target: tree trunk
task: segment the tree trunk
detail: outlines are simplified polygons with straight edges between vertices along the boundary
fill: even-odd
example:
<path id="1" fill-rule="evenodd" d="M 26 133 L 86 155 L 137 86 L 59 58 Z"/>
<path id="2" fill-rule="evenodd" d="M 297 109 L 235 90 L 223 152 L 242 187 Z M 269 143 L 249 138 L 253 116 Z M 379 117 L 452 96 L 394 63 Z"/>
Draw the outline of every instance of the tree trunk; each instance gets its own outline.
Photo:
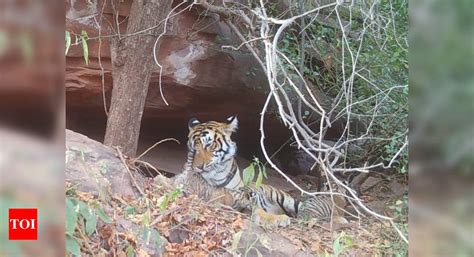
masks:
<path id="1" fill-rule="evenodd" d="M 113 85 L 110 110 L 109 111 L 105 136 L 104 143 L 109 146 L 119 146 L 125 155 L 131 156 L 135 156 L 137 148 L 142 116 L 152 71 L 154 66 L 153 55 L 153 47 L 158 34 L 163 30 L 163 24 L 157 28 L 132 36 L 113 39 L 111 45 L 111 51 L 113 79 Z M 128 16 L 127 34 L 135 33 L 149 28 L 155 26 L 165 19 L 171 8 L 171 1 L 167 0 L 134 0 L 132 4 L 129 17 Z"/>

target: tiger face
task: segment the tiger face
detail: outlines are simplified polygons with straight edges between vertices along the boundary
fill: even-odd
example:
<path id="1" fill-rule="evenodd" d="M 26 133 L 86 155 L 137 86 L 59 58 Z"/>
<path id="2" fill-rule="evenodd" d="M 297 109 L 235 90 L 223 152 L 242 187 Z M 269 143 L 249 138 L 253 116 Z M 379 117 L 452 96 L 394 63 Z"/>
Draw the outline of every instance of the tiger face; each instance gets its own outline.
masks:
<path id="1" fill-rule="evenodd" d="M 214 169 L 232 159 L 236 153 L 237 149 L 236 144 L 231 139 L 232 133 L 236 131 L 238 127 L 238 119 L 234 116 L 230 116 L 225 123 L 212 121 L 201 123 L 195 118 L 190 119 L 188 125 L 189 129 L 188 140 L 188 148 L 189 154 L 188 158 L 192 158 L 192 166 L 195 171 L 199 172 L 203 172 Z"/>

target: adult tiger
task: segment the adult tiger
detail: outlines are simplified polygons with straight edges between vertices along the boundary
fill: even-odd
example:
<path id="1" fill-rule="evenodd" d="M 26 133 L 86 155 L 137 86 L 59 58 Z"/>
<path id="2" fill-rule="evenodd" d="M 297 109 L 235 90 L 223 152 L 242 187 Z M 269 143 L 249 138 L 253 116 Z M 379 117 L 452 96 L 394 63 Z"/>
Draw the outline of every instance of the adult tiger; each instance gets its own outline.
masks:
<path id="1" fill-rule="evenodd" d="M 188 148 L 187 160 L 185 166 L 185 170 L 191 170 L 198 173 L 211 185 L 217 187 L 224 187 L 233 190 L 237 190 L 244 185 L 240 175 L 240 172 L 234 157 L 237 151 L 236 143 L 232 141 L 231 137 L 232 133 L 236 131 L 238 127 L 238 121 L 236 117 L 232 116 L 227 119 L 228 122 L 224 123 L 212 121 L 201 123 L 193 117 L 188 124 L 189 130 L 187 146 Z"/>

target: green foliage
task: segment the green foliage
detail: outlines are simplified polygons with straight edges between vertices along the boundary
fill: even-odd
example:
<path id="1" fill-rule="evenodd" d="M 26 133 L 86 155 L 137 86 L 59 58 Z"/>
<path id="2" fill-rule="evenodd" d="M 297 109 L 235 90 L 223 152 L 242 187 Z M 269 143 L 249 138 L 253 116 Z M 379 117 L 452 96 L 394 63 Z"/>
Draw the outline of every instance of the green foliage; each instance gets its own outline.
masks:
<path id="1" fill-rule="evenodd" d="M 83 56 L 87 66 L 89 62 L 89 51 L 87 41 L 89 40 L 89 36 L 85 30 L 82 30 L 80 35 L 76 34 L 74 34 L 75 38 L 75 42 L 71 44 L 71 32 L 67 31 L 65 31 L 65 54 L 66 56 L 68 52 L 70 47 L 76 45 L 81 45 L 83 52 Z"/>
<path id="2" fill-rule="evenodd" d="M 263 178 L 267 178 L 267 174 L 266 172 L 265 165 L 256 157 L 255 156 L 253 160 L 251 163 L 248 167 L 243 170 L 243 181 L 245 185 L 249 185 L 254 180 L 255 176 L 255 172 L 256 168 L 258 170 L 257 177 L 256 182 L 255 180 L 255 185 L 257 188 L 260 187 L 263 181 Z"/>
<path id="3" fill-rule="evenodd" d="M 362 152 L 349 152 L 346 165 L 362 165 L 369 160 L 373 163 L 383 162 L 387 165 L 407 142 L 408 124 L 408 23 L 408 3 L 404 0 L 394 0 L 392 1 L 382 1 L 374 5 L 372 20 L 365 19 L 360 10 L 372 5 L 373 1 L 362 1 L 355 3 L 352 7 L 344 6 L 338 7 L 341 19 L 351 21 L 344 32 L 347 37 L 343 39 L 335 11 L 328 15 L 327 23 L 313 20 L 311 15 L 300 21 L 302 25 L 289 27 L 284 33 L 278 44 L 279 51 L 285 54 L 293 64 L 283 62 L 283 67 L 291 78 L 298 82 L 295 69 L 302 73 L 304 78 L 312 83 L 316 89 L 332 99 L 337 98 L 343 91 L 345 95 L 335 109 L 334 114 L 330 117 L 332 121 L 350 121 L 344 140 L 350 140 L 362 136 L 370 140 L 353 141 Z M 406 173 L 408 169 L 408 147 L 404 147 L 392 164 L 402 173 Z M 309 2 L 303 1 L 303 7 L 294 2 L 289 11 L 293 14 L 313 8 Z M 306 110 L 302 114 L 303 121 L 309 121 L 314 113 Z M 283 87 L 293 99 L 297 97 L 285 83 Z M 305 26 L 306 30 L 302 33 L 300 26 Z M 271 13 L 273 8 L 268 8 L 266 12 Z M 352 83 L 349 88 L 348 80 Z M 351 15 L 345 15 L 350 11 Z"/>
<path id="4" fill-rule="evenodd" d="M 175 200 L 178 196 L 182 195 L 183 191 L 181 188 L 177 187 L 176 189 L 172 191 L 167 193 L 163 198 L 163 199 L 160 204 L 160 211 L 162 212 L 166 210 L 171 202 L 175 201 Z"/>
<path id="5" fill-rule="evenodd" d="M 88 65 L 89 57 L 88 44 L 87 46 L 88 35 L 86 31 L 84 30 L 82 30 L 81 35 L 81 40 L 83 52 L 84 59 L 86 63 L 86 65 Z"/>
<path id="6" fill-rule="evenodd" d="M 404 195 L 402 198 L 397 200 L 388 208 L 392 210 L 392 215 L 394 219 L 395 224 L 407 238 L 408 236 L 408 196 Z M 388 242 L 390 242 L 390 245 L 386 246 L 390 248 L 392 254 L 396 256 L 408 256 L 408 245 L 400 238 L 396 235 L 390 235 L 387 233 Z"/>
<path id="7" fill-rule="evenodd" d="M 253 163 L 251 163 L 248 167 L 243 170 L 243 182 L 245 185 L 249 185 L 253 180 L 255 175 L 255 167 Z"/>
<path id="8" fill-rule="evenodd" d="M 66 199 L 66 233 L 72 235 L 73 235 L 77 225 L 78 214 L 74 203 L 71 199 L 67 198 Z"/>
<path id="9" fill-rule="evenodd" d="M 79 245 L 76 239 L 69 235 L 66 235 L 66 251 L 75 256 L 81 256 L 80 246 Z"/>
<path id="10" fill-rule="evenodd" d="M 394 205 L 388 207 L 394 211 L 396 217 L 402 217 L 403 215 L 407 215 L 407 211 L 408 201 L 407 196 L 404 196 L 403 199 L 397 200 Z"/>
<path id="11" fill-rule="evenodd" d="M 345 251 L 353 246 L 353 240 L 351 236 L 347 235 L 343 232 L 341 232 L 336 238 L 333 242 L 332 246 L 333 250 L 333 254 L 331 254 L 325 253 L 324 256 L 327 257 L 337 257 L 341 255 Z"/>
<path id="12" fill-rule="evenodd" d="M 101 207 L 97 207 L 96 212 L 97 210 L 97 214 L 101 219 L 102 221 L 106 223 L 110 223 L 112 222 L 111 218 L 107 215 Z"/>
<path id="13" fill-rule="evenodd" d="M 125 250 L 127 257 L 134 257 L 135 255 L 134 251 L 135 251 L 132 245 L 130 245 L 126 248 L 126 252 Z"/>
<path id="14" fill-rule="evenodd" d="M 349 236 L 344 234 L 344 232 L 343 232 L 334 240 L 333 245 L 333 251 L 334 251 L 333 255 L 336 257 L 340 255 L 342 253 L 347 249 L 351 247 L 352 247 L 353 243 L 352 237 Z"/>
<path id="15" fill-rule="evenodd" d="M 127 215 L 131 215 L 136 213 L 135 207 L 128 205 L 124 208 L 124 210 Z"/>
<path id="16" fill-rule="evenodd" d="M 159 249 L 159 246 L 160 248 L 162 243 L 160 234 L 157 230 L 153 228 L 149 228 L 148 226 L 144 226 L 143 233 L 143 238 L 148 245 L 153 238 L 153 242 Z"/>
<path id="17" fill-rule="evenodd" d="M 84 235 L 91 236 L 96 230 L 97 222 L 97 218 L 100 218 L 103 222 L 108 223 L 112 222 L 111 218 L 107 215 L 101 207 L 96 204 L 91 204 L 94 206 L 90 206 L 86 203 L 76 198 L 71 196 L 66 196 L 66 250 L 71 254 L 77 256 L 81 256 L 79 240 L 76 234 L 86 233 Z"/>

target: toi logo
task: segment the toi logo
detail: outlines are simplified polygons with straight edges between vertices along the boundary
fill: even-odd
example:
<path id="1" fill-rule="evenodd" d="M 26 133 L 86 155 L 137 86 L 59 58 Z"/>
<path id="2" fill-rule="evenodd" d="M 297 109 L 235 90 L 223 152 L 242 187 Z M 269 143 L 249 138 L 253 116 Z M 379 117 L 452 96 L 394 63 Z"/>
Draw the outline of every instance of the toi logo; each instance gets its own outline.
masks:
<path id="1" fill-rule="evenodd" d="M 9 225 L 9 240 L 37 240 L 37 234 L 38 236 L 37 230 L 38 226 L 37 215 L 37 209 L 9 209 L 9 215 L 8 219 Z"/>

